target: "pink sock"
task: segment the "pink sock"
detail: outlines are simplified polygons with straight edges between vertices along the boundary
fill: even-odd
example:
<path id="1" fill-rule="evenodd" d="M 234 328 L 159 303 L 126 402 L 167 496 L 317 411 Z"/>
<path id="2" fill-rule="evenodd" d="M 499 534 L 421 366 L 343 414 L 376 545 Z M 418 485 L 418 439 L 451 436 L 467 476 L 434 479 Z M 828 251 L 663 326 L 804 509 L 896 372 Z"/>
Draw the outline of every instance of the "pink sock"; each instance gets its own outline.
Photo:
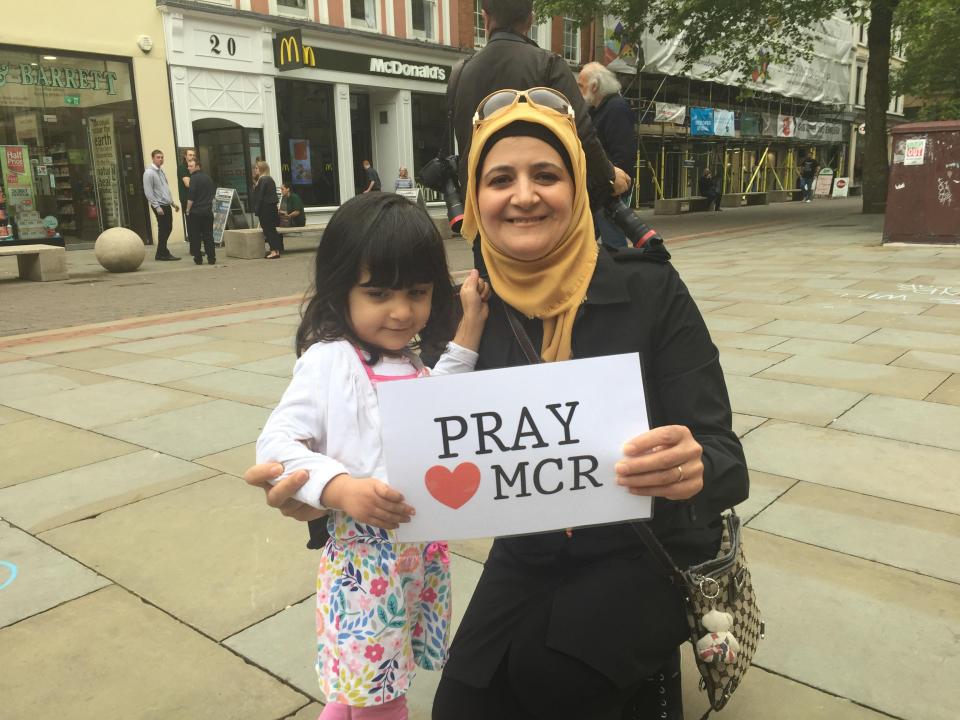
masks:
<path id="1" fill-rule="evenodd" d="M 405 696 L 401 696 L 381 706 L 363 707 L 355 707 L 351 708 L 351 716 L 352 720 L 408 720 L 408 710 Z"/>
<path id="2" fill-rule="evenodd" d="M 351 707 L 341 703 L 334 702 L 326 704 L 317 720 L 351 720 Z"/>

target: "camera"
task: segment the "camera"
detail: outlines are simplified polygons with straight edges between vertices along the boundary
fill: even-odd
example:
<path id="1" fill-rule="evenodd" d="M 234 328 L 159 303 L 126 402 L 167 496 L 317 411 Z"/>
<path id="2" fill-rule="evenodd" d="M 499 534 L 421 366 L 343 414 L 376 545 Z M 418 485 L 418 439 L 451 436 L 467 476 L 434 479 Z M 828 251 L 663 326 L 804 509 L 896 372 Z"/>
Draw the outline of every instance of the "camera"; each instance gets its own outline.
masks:
<path id="1" fill-rule="evenodd" d="M 654 252 L 663 247 L 663 238 L 653 229 L 641 221 L 629 206 L 622 201 L 619 197 L 613 196 L 603 204 L 603 210 L 611 220 L 624 234 L 631 245 L 636 248 L 649 252 Z"/>
<path id="2" fill-rule="evenodd" d="M 457 167 L 458 158 L 455 154 L 447 157 L 438 156 L 427 163 L 420 169 L 419 182 L 423 185 L 437 192 L 442 194 L 447 210 L 447 215 L 450 228 L 454 233 L 459 234 L 463 220 L 464 209 L 460 189 Z"/>

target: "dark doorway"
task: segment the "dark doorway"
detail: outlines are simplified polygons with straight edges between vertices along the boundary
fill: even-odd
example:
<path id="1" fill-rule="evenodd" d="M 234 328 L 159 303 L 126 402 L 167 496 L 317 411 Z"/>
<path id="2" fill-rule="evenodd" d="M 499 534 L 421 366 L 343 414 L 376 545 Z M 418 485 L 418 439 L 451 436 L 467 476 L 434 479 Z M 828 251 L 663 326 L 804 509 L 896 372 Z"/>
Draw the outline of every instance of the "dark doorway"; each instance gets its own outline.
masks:
<path id="1" fill-rule="evenodd" d="M 362 165 L 362 160 L 367 159 L 373 163 L 370 117 L 370 95 L 351 92 L 350 97 L 351 132 L 354 163 L 355 189 L 359 192 L 367 185 L 366 178 Z"/>
<path id="2" fill-rule="evenodd" d="M 262 129 L 244 128 L 230 121 L 215 119 L 206 119 L 193 122 L 194 137 L 199 159 L 204 169 L 218 187 L 235 188 L 246 212 L 250 212 L 249 203 L 249 193 L 252 182 L 252 169 L 255 162 L 264 158 Z M 279 167 L 271 173 L 279 179 Z"/>

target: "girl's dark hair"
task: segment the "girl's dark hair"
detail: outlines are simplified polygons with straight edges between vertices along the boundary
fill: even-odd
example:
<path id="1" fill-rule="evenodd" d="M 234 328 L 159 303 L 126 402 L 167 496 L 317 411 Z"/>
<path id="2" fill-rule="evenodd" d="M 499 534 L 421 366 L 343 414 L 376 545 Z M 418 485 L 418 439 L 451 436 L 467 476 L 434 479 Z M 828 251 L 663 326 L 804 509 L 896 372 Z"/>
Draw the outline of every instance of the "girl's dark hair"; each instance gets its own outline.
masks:
<path id="1" fill-rule="evenodd" d="M 420 332 L 420 345 L 424 351 L 437 352 L 453 337 L 455 321 L 455 298 L 442 238 L 428 214 L 405 198 L 391 193 L 371 192 L 351 198 L 334 213 L 325 229 L 316 253 L 314 290 L 304 310 L 296 336 L 296 352 L 300 357 L 313 343 L 347 338 L 378 357 L 382 350 L 367 345 L 354 336 L 349 324 L 348 296 L 365 269 L 371 274 L 369 286 L 400 289 L 423 283 L 433 283 L 432 308 L 426 327 Z"/>

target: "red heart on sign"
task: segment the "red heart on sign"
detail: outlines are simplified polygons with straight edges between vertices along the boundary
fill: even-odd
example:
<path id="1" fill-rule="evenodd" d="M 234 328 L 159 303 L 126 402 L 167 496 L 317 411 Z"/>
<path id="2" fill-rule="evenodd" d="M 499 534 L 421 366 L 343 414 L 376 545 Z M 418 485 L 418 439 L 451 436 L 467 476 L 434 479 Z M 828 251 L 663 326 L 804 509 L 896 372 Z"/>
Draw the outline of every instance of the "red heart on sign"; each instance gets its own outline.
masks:
<path id="1" fill-rule="evenodd" d="M 434 466 L 428 469 L 425 475 L 425 484 L 430 494 L 441 503 L 453 509 L 458 509 L 468 502 L 474 495 L 479 487 L 480 481 L 480 470 L 474 463 L 465 462 L 460 464 L 452 471 L 441 465 Z"/>

